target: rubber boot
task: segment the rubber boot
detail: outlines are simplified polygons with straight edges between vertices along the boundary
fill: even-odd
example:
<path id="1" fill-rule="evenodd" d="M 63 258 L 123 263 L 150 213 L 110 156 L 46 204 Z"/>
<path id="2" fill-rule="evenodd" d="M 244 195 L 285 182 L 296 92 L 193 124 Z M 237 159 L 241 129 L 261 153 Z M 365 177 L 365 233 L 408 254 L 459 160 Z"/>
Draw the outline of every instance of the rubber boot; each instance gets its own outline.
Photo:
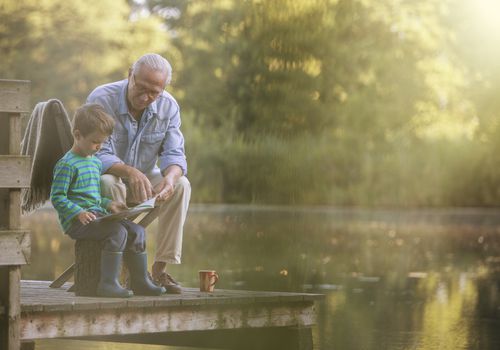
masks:
<path id="1" fill-rule="evenodd" d="M 127 298 L 133 296 L 133 292 L 122 287 L 118 280 L 121 269 L 121 264 L 123 257 L 123 252 L 113 252 L 102 250 L 101 257 L 100 280 L 96 292 L 97 296 L 117 298 Z"/>
<path id="2" fill-rule="evenodd" d="M 130 286 L 133 291 L 135 295 L 142 295 L 157 296 L 166 293 L 165 288 L 160 286 L 156 286 L 150 279 L 148 275 L 147 266 L 147 256 L 146 252 L 137 253 L 127 252 L 124 255 L 124 259 L 126 264 L 129 269 L 130 275 Z"/>

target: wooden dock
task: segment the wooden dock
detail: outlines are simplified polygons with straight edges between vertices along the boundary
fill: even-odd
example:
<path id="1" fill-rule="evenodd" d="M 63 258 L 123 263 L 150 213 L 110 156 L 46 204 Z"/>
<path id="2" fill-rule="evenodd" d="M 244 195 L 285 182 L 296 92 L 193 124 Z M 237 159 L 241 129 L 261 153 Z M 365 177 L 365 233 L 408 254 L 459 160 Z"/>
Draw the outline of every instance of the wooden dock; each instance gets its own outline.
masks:
<path id="1" fill-rule="evenodd" d="M 156 297 L 134 297 L 127 299 L 121 299 L 90 297 L 77 297 L 71 292 L 66 291 L 71 285 L 67 283 L 60 288 L 49 288 L 50 281 L 21 281 L 21 311 L 20 336 L 25 348 L 32 348 L 34 339 L 64 338 L 166 345 L 178 345 L 232 349 L 312 349 L 311 327 L 315 324 L 315 313 L 314 302 L 323 296 L 315 294 L 227 290 L 217 290 L 213 293 L 203 293 L 196 289 L 186 288 L 182 295 L 167 295 Z"/>
<path id="2" fill-rule="evenodd" d="M 30 112 L 29 103 L 30 82 L 26 81 L 0 79 L 0 350 L 34 349 L 36 339 L 61 338 L 166 345 L 193 346 L 201 348 L 279 350 L 313 350 L 311 328 L 315 323 L 314 303 L 323 296 L 312 294 L 218 290 L 213 293 L 202 293 L 195 289 L 186 289 L 182 295 L 168 295 L 156 297 L 136 297 L 125 299 L 78 297 L 68 290 L 71 284 L 65 283 L 59 288 L 49 288 L 50 281 L 21 281 L 21 266 L 30 262 L 30 233 L 21 227 L 21 189 L 30 187 L 30 176 L 31 156 L 20 156 L 21 128 L 21 114 Z"/>

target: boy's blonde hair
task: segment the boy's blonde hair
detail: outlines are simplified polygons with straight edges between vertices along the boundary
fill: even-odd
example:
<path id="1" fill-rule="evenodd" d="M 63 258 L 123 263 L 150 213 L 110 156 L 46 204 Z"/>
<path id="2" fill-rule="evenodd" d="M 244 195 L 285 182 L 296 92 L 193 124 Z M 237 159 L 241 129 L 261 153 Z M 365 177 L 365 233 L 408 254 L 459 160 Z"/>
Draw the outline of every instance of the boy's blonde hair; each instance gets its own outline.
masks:
<path id="1" fill-rule="evenodd" d="M 96 131 L 108 136 L 112 134 L 115 123 L 114 119 L 107 113 L 101 105 L 93 103 L 83 105 L 76 110 L 73 120 L 73 131 L 78 130 L 84 137 Z"/>

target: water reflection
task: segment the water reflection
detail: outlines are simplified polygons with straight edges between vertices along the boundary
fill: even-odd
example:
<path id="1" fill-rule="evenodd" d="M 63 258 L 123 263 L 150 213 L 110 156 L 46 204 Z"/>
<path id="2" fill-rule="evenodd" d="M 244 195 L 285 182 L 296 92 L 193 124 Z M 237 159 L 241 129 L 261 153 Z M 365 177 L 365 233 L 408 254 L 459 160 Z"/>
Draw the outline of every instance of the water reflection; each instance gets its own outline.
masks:
<path id="1" fill-rule="evenodd" d="M 500 325 L 500 216 L 489 210 L 389 211 L 342 210 L 325 208 L 309 209 L 295 209 L 271 207 L 219 206 L 192 206 L 186 227 L 182 265 L 172 267 L 170 272 L 186 286 L 196 287 L 198 269 L 216 269 L 221 275 L 220 288 L 322 292 L 327 296 L 318 309 L 318 325 L 314 330 L 315 349 L 500 349 L 500 336 L 497 331 Z M 52 279 L 73 262 L 73 242 L 60 233 L 53 210 L 40 210 L 24 219 L 24 226 L 30 228 L 33 234 L 32 265 L 23 268 L 23 279 Z M 152 256 L 155 229 L 154 224 L 148 231 L 148 249 Z M 57 349 L 61 341 L 44 341 L 39 344 L 45 349 Z M 126 345 L 99 343 L 99 349 L 127 349 Z M 151 348 L 174 349 L 156 346 Z"/>

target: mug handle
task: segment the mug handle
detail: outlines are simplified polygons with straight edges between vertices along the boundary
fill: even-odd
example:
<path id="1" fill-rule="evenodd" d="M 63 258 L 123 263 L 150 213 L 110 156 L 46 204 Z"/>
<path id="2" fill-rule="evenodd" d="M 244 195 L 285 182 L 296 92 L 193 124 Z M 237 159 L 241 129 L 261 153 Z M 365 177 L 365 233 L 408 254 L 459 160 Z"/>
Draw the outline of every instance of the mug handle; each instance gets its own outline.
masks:
<path id="1" fill-rule="evenodd" d="M 213 283 L 210 285 L 213 286 L 218 282 L 219 278 L 218 274 L 216 273 L 214 273 L 213 277 L 215 277 L 215 279 Z"/>

